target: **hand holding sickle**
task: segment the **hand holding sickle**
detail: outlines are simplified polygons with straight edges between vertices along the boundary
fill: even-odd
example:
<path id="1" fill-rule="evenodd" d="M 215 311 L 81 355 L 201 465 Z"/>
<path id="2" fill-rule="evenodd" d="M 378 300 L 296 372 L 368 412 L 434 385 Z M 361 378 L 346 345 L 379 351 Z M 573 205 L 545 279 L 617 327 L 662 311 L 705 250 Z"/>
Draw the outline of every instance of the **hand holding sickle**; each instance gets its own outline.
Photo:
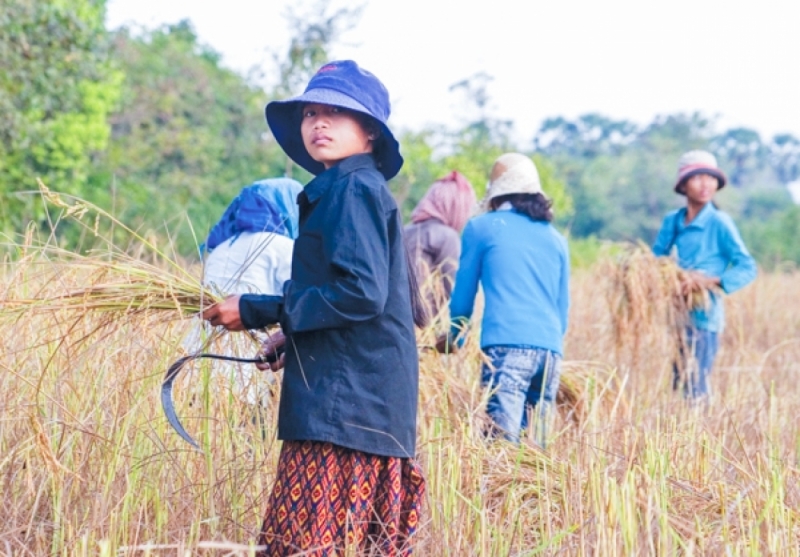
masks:
<path id="1" fill-rule="evenodd" d="M 183 357 L 172 364 L 166 372 L 161 391 L 162 408 L 170 424 L 181 437 L 196 449 L 200 451 L 200 446 L 188 433 L 182 425 L 175 411 L 172 393 L 172 385 L 179 372 L 186 363 L 199 358 L 207 358 L 245 363 L 255 363 L 258 369 L 277 371 L 283 367 L 285 360 L 285 337 L 281 331 L 273 334 L 263 345 L 256 358 L 240 358 L 222 355 L 205 353 L 198 353 Z M 222 326 L 231 331 L 245 331 L 239 311 L 239 295 L 234 295 L 208 308 L 201 314 L 202 318 L 207 320 L 214 326 Z"/>

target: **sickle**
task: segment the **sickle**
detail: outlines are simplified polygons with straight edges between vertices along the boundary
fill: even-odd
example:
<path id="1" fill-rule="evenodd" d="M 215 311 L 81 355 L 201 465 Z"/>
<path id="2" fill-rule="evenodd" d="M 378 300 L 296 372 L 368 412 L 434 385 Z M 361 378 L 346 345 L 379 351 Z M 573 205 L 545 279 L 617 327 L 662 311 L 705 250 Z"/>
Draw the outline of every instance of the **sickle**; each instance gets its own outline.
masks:
<path id="1" fill-rule="evenodd" d="M 161 400 L 163 410 L 170 424 L 177 433 L 188 443 L 198 450 L 201 450 L 199 446 L 189 434 L 182 425 L 176 413 L 172 395 L 172 387 L 175 379 L 182 368 L 186 363 L 195 359 L 205 358 L 244 363 L 273 363 L 278 360 L 284 349 L 283 345 L 274 351 L 262 358 L 242 358 L 206 353 L 199 353 L 183 357 L 173 363 L 167 370 L 161 390 Z"/>

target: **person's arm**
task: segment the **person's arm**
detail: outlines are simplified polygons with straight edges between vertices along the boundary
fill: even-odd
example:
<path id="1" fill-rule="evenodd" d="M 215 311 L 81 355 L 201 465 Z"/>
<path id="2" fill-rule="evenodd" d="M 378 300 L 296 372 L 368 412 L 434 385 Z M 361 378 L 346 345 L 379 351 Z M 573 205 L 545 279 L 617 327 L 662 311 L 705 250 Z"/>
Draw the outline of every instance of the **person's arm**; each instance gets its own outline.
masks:
<path id="1" fill-rule="evenodd" d="M 238 276 L 229 276 L 230 272 L 225 263 L 229 258 L 241 265 L 255 265 L 264 271 L 263 277 L 254 277 L 259 279 L 257 285 L 260 290 L 270 294 L 246 294 L 228 297 L 223 301 L 207 309 L 203 314 L 203 318 L 209 320 L 213 326 L 219 325 L 233 331 L 262 328 L 278 322 L 282 310 L 283 300 L 281 284 L 276 284 L 278 276 L 272 277 L 281 264 L 290 265 L 291 251 L 280 249 L 280 253 L 277 257 L 275 251 L 259 243 L 271 241 L 267 234 L 250 237 L 256 239 L 252 243 L 241 238 L 232 244 L 224 243 L 215 248 L 216 257 L 209 256 L 209 264 L 206 271 L 208 275 L 230 287 L 238 280 Z M 284 279 L 290 276 L 290 268 L 286 267 Z M 260 250 L 257 256 L 260 260 L 256 265 L 255 256 L 256 250 Z M 277 258 L 289 260 L 281 263 Z"/>
<path id="2" fill-rule="evenodd" d="M 304 284 L 294 279 L 285 283 L 283 312 L 280 321 L 285 334 L 323 329 L 343 327 L 372 319 L 383 311 L 388 297 L 389 267 L 388 217 L 379 191 L 356 181 L 352 181 L 338 191 L 333 191 L 319 202 L 327 204 L 317 210 L 325 210 L 324 234 L 322 238 L 323 263 L 332 266 L 336 278 L 322 285 Z"/>
<path id="3" fill-rule="evenodd" d="M 727 221 L 722 229 L 720 241 L 723 254 L 729 262 L 729 265 L 719 278 L 719 284 L 725 293 L 729 294 L 742 288 L 754 280 L 757 274 L 757 265 L 744 244 L 735 225 L 732 221 Z"/>
<path id="4" fill-rule="evenodd" d="M 451 334 L 454 338 L 465 329 L 468 324 L 472 314 L 482 269 L 482 247 L 479 241 L 477 232 L 471 221 L 464 229 L 461 244 L 461 254 L 454 287 L 450 302 Z"/>
<path id="5" fill-rule="evenodd" d="M 677 226 L 676 219 L 678 219 L 680 213 L 672 215 L 667 215 L 662 222 L 662 224 L 656 239 L 652 247 L 653 255 L 660 256 L 668 256 L 675 242 L 677 234 Z"/>
<path id="6" fill-rule="evenodd" d="M 454 286 L 458 264 L 461 252 L 461 241 L 457 233 L 451 229 L 447 229 L 450 233 L 442 234 L 437 256 L 435 262 L 438 267 L 440 272 L 445 300 L 449 300 Z"/>
<path id="7" fill-rule="evenodd" d="M 561 273 L 560 288 L 558 304 L 562 327 L 562 335 L 566 334 L 568 323 L 568 315 L 570 303 L 570 294 L 569 290 L 570 274 L 570 260 L 568 244 L 565 239 Z"/>

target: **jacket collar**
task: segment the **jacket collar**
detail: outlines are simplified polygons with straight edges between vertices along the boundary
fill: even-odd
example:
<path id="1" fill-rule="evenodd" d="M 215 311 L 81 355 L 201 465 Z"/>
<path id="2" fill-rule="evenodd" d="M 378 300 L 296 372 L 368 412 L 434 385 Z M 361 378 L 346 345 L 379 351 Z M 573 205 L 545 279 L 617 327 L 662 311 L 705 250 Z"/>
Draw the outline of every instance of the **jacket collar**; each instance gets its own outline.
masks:
<path id="1" fill-rule="evenodd" d="M 339 179 L 357 170 L 366 169 L 372 169 L 377 170 L 374 158 L 371 154 L 358 154 L 346 158 L 333 167 L 326 170 L 317 176 L 310 182 L 305 187 L 303 191 L 309 203 L 313 203 L 317 200 Z"/>
<path id="2" fill-rule="evenodd" d="M 688 228 L 689 227 L 704 228 L 709 221 L 713 218 L 713 216 L 717 211 L 712 202 L 708 202 L 688 225 L 684 225 Z M 686 209 L 684 208 L 681 213 L 681 220 L 685 220 Z"/>

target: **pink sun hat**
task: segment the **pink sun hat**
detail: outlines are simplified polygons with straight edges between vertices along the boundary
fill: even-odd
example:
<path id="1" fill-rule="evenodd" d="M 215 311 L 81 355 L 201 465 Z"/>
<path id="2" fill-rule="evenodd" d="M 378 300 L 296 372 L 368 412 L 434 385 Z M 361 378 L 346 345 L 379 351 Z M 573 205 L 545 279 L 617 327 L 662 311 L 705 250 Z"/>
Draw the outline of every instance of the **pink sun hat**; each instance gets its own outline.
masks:
<path id="1" fill-rule="evenodd" d="M 700 174 L 707 174 L 716 177 L 719 183 L 718 189 L 723 188 L 727 181 L 725 174 L 718 167 L 716 158 L 712 153 L 702 150 L 692 150 L 682 155 L 678 162 L 678 174 L 674 189 L 678 194 L 685 194 L 683 187 L 686 180 L 693 176 Z"/>

